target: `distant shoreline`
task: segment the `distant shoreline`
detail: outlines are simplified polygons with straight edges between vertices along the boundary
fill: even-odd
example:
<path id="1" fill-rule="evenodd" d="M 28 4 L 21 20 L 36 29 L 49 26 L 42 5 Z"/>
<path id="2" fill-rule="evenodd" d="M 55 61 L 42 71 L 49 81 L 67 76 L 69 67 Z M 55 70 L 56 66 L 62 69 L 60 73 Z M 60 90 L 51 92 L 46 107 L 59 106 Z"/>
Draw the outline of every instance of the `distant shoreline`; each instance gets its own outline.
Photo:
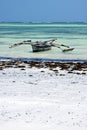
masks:
<path id="1" fill-rule="evenodd" d="M 87 24 L 87 22 L 12 22 L 8 21 L 10 22 L 6 21 L 8 22 L 4 21 L 0 21 L 0 23 L 4 23 L 13 24 Z"/>

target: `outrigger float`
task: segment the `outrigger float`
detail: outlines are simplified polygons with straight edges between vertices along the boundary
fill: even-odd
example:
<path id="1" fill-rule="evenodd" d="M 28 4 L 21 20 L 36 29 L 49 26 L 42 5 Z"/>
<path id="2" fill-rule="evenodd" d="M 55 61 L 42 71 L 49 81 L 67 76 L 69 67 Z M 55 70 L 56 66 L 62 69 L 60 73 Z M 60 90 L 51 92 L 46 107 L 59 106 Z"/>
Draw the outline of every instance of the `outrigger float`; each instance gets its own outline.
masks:
<path id="1" fill-rule="evenodd" d="M 62 44 L 60 44 L 60 45 L 56 43 L 56 40 L 58 39 L 54 39 L 50 40 L 44 41 L 39 41 L 33 42 L 30 40 L 25 41 L 18 43 L 16 43 L 10 46 L 9 48 L 12 48 L 17 46 L 24 45 L 24 44 L 27 45 L 27 44 L 32 46 L 32 50 L 33 52 L 37 52 L 42 51 L 51 50 L 52 47 L 56 47 L 60 49 L 61 49 L 62 52 L 65 52 L 74 50 L 74 48 L 70 48 L 69 46 Z M 65 46 L 65 50 L 64 48 Z M 63 48 L 62 49 L 62 47 L 63 47 Z"/>

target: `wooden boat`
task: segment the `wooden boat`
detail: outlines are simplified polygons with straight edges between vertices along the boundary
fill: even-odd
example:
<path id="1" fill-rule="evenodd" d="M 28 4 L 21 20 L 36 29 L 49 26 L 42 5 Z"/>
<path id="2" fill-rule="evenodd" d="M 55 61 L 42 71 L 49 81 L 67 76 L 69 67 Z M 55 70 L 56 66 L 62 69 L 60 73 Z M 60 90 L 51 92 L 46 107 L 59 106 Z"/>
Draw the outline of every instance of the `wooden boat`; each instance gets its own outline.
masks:
<path id="1" fill-rule="evenodd" d="M 42 51 L 51 50 L 52 47 L 56 47 L 60 49 L 62 52 L 66 52 L 74 50 L 74 48 L 70 48 L 70 47 L 63 44 L 59 45 L 60 44 L 56 44 L 56 39 L 51 39 L 53 40 L 43 41 L 39 41 L 33 42 L 30 40 L 25 41 L 11 45 L 10 48 L 12 48 L 20 45 L 27 44 L 32 46 L 32 50 L 33 52 L 37 52 Z M 64 47 L 68 49 L 64 49 L 61 47 Z"/>
<path id="2" fill-rule="evenodd" d="M 37 52 L 42 51 L 51 50 L 51 49 L 54 44 L 55 40 L 53 38 L 52 40 L 44 41 L 39 41 L 33 42 L 30 40 L 25 41 L 11 45 L 10 48 L 12 48 L 20 45 L 27 44 L 32 46 L 32 50 L 33 52 Z"/>
<path id="3" fill-rule="evenodd" d="M 51 50 L 52 46 L 51 45 L 43 44 L 34 44 L 36 45 L 31 44 L 33 52 L 37 52 L 42 51 Z"/>

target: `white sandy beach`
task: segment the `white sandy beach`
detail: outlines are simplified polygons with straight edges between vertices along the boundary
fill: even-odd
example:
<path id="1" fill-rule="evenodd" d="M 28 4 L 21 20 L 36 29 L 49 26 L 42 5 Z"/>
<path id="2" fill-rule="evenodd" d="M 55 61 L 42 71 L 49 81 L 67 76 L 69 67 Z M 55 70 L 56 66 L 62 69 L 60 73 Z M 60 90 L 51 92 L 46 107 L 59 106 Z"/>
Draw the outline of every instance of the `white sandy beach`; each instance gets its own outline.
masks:
<path id="1" fill-rule="evenodd" d="M 61 70 L 58 67 L 58 73 L 56 74 L 55 72 L 48 69 L 43 68 L 39 69 L 35 68 L 25 68 L 24 70 L 19 68 L 6 68 L 2 70 L 0 70 L 0 130 L 87 130 L 87 71 L 85 75 L 84 75 L 69 73 L 67 71 Z"/>

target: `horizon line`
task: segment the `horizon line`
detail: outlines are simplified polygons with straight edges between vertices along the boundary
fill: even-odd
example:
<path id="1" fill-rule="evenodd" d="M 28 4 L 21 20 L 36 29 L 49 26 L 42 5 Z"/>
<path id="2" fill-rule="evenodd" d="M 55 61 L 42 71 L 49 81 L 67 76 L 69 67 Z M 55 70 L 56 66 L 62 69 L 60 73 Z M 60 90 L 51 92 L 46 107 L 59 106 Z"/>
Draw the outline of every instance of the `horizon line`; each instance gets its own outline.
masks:
<path id="1" fill-rule="evenodd" d="M 36 24 L 45 23 L 50 24 L 55 23 L 53 24 L 61 23 L 72 24 L 76 23 L 74 24 L 81 24 L 82 23 L 87 24 L 87 22 L 81 21 L 74 21 L 70 22 L 66 21 L 62 22 L 63 21 L 59 22 L 54 22 L 56 21 L 52 22 L 42 22 L 44 21 L 40 22 L 35 22 L 29 21 L 25 22 L 21 21 L 0 21 L 0 23 L 32 23 L 30 24 L 38 23 Z"/>

